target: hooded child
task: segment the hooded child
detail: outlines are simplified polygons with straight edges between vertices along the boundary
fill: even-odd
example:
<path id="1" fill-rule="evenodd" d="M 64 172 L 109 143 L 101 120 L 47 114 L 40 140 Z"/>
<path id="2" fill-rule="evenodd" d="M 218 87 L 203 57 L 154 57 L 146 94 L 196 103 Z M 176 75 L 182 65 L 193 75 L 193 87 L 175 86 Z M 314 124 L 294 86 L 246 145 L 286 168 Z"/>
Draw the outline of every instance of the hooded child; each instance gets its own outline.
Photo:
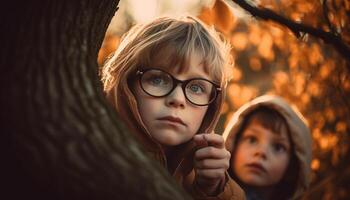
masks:
<path id="1" fill-rule="evenodd" d="M 254 99 L 238 109 L 229 122 L 223 134 L 226 147 L 231 153 L 230 167 L 228 172 L 233 179 L 236 180 L 245 191 L 248 200 L 267 200 L 276 199 L 280 200 L 289 199 L 299 199 L 308 187 L 310 179 L 310 168 L 312 144 L 312 139 L 305 119 L 295 107 L 293 107 L 280 97 L 273 95 L 265 95 Z"/>

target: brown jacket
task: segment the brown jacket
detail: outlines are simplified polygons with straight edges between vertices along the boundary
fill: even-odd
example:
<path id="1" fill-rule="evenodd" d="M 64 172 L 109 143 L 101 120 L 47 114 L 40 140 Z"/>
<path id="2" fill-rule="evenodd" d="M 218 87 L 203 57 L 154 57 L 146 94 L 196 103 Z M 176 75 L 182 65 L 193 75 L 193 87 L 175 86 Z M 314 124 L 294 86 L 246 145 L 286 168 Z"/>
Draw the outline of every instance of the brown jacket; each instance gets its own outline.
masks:
<path id="1" fill-rule="evenodd" d="M 216 197 L 208 197 L 203 193 L 197 189 L 193 183 L 194 172 L 193 171 L 193 161 L 194 145 L 193 141 L 180 145 L 172 157 L 170 162 L 167 162 L 164 152 L 160 144 L 155 141 L 147 130 L 146 127 L 142 121 L 138 109 L 136 100 L 128 85 L 126 77 L 129 77 L 130 73 L 136 73 L 129 69 L 124 69 L 117 72 L 117 83 L 118 87 L 107 91 L 107 97 L 127 124 L 131 132 L 135 135 L 137 140 L 142 144 L 149 156 L 153 158 L 170 171 L 175 179 L 196 199 L 209 199 L 236 200 L 245 199 L 243 190 L 227 175 L 224 192 L 223 192 Z M 212 133 L 215 126 L 219 118 L 220 110 L 224 100 L 224 92 L 218 95 L 216 102 L 210 105 L 202 124 L 199 129 L 198 133 Z"/>
<path id="2" fill-rule="evenodd" d="M 233 145 L 237 135 L 246 116 L 253 111 L 261 106 L 268 107 L 275 110 L 281 114 L 285 119 L 289 128 L 293 146 L 299 165 L 300 170 L 297 179 L 297 185 L 292 197 L 288 197 L 288 199 L 298 199 L 305 191 L 308 188 L 310 180 L 310 168 L 312 144 L 312 140 L 309 128 L 306 126 L 307 122 L 299 112 L 298 110 L 290 106 L 286 101 L 281 98 L 277 96 L 271 95 L 264 95 L 253 100 L 247 103 L 240 108 L 238 110 L 233 116 L 227 126 L 223 134 L 225 141 L 225 145 L 227 149 L 232 153 L 233 149 Z"/>

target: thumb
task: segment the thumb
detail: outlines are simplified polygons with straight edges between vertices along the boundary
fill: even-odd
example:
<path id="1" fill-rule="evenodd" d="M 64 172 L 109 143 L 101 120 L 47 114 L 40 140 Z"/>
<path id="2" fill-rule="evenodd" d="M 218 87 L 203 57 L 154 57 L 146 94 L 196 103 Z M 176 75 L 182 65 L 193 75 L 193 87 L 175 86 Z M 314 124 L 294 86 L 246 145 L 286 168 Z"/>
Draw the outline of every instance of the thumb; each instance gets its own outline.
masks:
<path id="1" fill-rule="evenodd" d="M 199 149 L 200 148 L 207 147 L 209 145 L 208 142 L 205 137 L 205 134 L 197 134 L 199 135 L 195 135 L 193 139 L 195 143 L 197 148 Z"/>

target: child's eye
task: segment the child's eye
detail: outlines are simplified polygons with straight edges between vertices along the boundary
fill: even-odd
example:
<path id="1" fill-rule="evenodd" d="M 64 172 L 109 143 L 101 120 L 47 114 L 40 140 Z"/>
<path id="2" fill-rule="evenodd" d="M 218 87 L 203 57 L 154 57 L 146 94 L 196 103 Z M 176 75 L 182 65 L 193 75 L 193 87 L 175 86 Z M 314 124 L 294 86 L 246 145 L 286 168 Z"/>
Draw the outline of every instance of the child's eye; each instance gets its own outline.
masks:
<path id="1" fill-rule="evenodd" d="M 277 144 L 279 143 L 273 145 L 273 147 L 275 152 L 286 152 L 287 150 L 287 148 L 282 144 Z"/>
<path id="2" fill-rule="evenodd" d="M 247 136 L 244 138 L 244 142 L 245 141 L 250 144 L 255 144 L 257 141 L 256 137 L 252 136 Z"/>
<path id="3" fill-rule="evenodd" d="M 192 93 L 201 94 L 205 92 L 203 91 L 205 91 L 203 87 L 202 87 L 198 84 L 192 84 L 188 86 L 188 87 Z"/>
<path id="4" fill-rule="evenodd" d="M 169 83 L 169 81 L 163 77 L 161 76 L 151 76 L 153 77 L 149 77 L 147 81 L 150 84 L 154 86 L 160 86 L 165 85 Z"/>
<path id="5" fill-rule="evenodd" d="M 208 92 L 209 91 L 211 86 L 210 82 L 202 80 L 192 80 L 191 83 L 190 81 L 186 87 L 186 90 L 191 93 L 197 95 L 209 95 Z"/>
<path id="6" fill-rule="evenodd" d="M 162 79 L 158 77 L 156 78 L 151 79 L 151 83 L 155 85 L 157 85 L 161 84 L 162 80 Z"/>
<path id="7" fill-rule="evenodd" d="M 252 144 L 256 143 L 256 141 L 257 141 L 255 137 L 249 137 L 248 140 L 248 142 Z"/>

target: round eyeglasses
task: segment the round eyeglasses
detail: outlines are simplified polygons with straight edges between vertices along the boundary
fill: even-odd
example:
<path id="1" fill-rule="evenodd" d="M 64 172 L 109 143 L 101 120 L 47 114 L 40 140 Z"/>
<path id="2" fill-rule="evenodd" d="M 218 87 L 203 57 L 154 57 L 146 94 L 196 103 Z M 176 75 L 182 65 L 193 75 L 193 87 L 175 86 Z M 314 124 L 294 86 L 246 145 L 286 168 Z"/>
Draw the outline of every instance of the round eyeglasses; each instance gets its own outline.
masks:
<path id="1" fill-rule="evenodd" d="M 187 80 L 182 81 L 177 79 L 170 74 L 162 70 L 153 68 L 149 68 L 144 70 L 138 70 L 136 73 L 139 77 L 140 86 L 145 93 L 151 96 L 156 97 L 163 97 L 168 95 L 176 88 L 178 84 L 181 84 L 181 87 L 187 100 L 193 104 L 199 106 L 204 106 L 208 105 L 214 101 L 217 97 L 221 89 L 218 85 L 206 79 L 202 78 L 195 78 Z"/>

